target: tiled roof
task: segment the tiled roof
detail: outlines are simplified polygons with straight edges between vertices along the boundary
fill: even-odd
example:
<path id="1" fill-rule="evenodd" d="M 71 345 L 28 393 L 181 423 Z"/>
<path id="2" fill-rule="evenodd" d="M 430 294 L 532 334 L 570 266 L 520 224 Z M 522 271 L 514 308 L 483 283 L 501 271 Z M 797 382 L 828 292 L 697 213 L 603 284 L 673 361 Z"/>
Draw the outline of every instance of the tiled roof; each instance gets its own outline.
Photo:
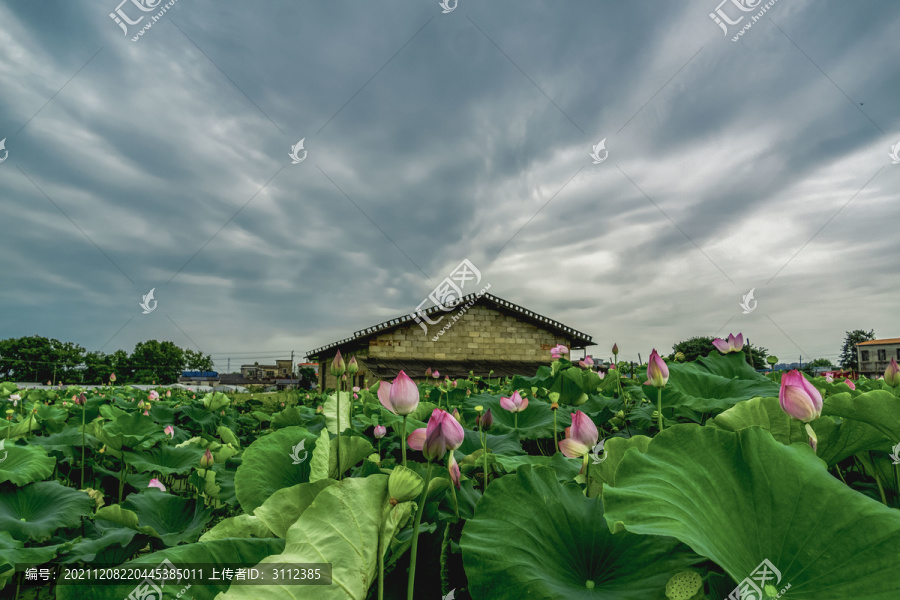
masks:
<path id="1" fill-rule="evenodd" d="M 900 338 L 887 338 L 889 339 L 872 340 L 858 343 L 857 346 L 868 345 L 872 345 L 895 344 L 900 344 Z"/>
<path id="2" fill-rule="evenodd" d="M 522 319 L 530 322 L 544 329 L 559 333 L 571 339 L 572 348 L 582 348 L 593 345 L 592 337 L 556 321 L 498 297 L 485 293 L 480 300 L 509 311 Z M 347 345 L 361 342 L 370 338 L 379 333 L 415 322 L 414 314 L 409 314 L 402 317 L 395 318 L 365 329 L 355 332 L 353 336 L 318 348 L 306 354 L 308 359 L 316 356 L 321 353 Z M 434 306 L 423 311 L 426 317 L 444 311 L 440 306 Z M 462 305 L 478 297 L 476 293 L 462 297 L 457 304 Z"/>

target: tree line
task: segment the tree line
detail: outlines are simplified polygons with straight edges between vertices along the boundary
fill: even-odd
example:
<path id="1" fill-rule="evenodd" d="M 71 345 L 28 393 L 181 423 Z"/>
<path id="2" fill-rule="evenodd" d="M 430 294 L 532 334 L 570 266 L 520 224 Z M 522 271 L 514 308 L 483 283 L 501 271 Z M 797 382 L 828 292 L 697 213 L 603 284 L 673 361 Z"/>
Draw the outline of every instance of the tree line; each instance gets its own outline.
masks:
<path id="1" fill-rule="evenodd" d="M 212 357 L 189 349 L 183 349 L 168 341 L 151 340 L 137 343 L 132 354 L 120 349 L 108 355 L 99 351 L 89 352 L 80 345 L 39 336 L 30 336 L 0 340 L 0 381 L 78 384 L 92 385 L 108 382 L 111 374 L 116 374 L 116 384 L 158 384 L 163 385 L 175 383 L 183 370 L 211 371 L 213 367 Z"/>

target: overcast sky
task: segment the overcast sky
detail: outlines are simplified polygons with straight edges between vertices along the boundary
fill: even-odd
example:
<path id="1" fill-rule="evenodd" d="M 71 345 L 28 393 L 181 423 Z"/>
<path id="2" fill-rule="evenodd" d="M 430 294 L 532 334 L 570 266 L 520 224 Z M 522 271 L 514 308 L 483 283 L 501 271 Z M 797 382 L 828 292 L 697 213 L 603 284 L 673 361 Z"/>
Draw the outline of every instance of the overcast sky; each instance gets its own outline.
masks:
<path id="1" fill-rule="evenodd" d="M 217 369 L 294 354 L 299 363 L 306 352 L 412 310 L 464 259 L 472 261 L 492 293 L 593 336 L 592 354 L 606 358 L 614 341 L 628 360 L 693 336 L 740 333 L 784 359 L 836 358 L 846 330 L 873 328 L 879 337 L 899 337 L 900 166 L 889 155 L 900 139 L 900 5 L 894 0 L 778 0 L 734 42 L 732 38 L 766 5 L 758 0 L 730 0 L 719 6 L 728 34 L 711 18 L 719 0 L 549 1 L 462 0 L 446 14 L 437 1 L 332 2 L 178 0 L 136 40 L 135 36 L 165 5 L 157 0 L 128 0 L 118 6 L 127 35 L 113 19 L 118 0 L 0 1 L 0 140 L 0 235 L 0 339 L 39 334 L 107 352 L 162 338 L 213 355 Z M 146 315 L 139 304 L 152 288 L 156 308 Z M 739 303 L 753 289 L 752 311 L 745 315 Z"/>

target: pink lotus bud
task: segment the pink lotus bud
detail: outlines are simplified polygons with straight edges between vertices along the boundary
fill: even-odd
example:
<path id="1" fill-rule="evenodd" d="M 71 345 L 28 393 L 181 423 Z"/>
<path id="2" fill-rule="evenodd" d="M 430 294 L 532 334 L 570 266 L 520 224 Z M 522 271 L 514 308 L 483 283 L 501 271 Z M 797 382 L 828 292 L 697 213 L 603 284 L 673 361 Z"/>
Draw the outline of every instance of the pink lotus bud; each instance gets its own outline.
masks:
<path id="1" fill-rule="evenodd" d="M 619 354 L 618 353 L 618 347 L 616 343 L 615 342 L 612 348 L 612 353 L 615 355 Z"/>
<path id="2" fill-rule="evenodd" d="M 462 444 L 464 437 L 464 431 L 461 425 L 446 411 L 435 408 L 425 429 L 417 429 L 408 436 L 407 442 L 412 449 L 422 451 L 427 460 L 440 460 L 445 454 L 447 450 L 454 450 Z"/>
<path id="3" fill-rule="evenodd" d="M 565 439 L 559 441 L 559 449 L 566 457 L 573 458 L 577 458 L 582 457 L 589 453 L 597 443 L 599 436 L 598 431 L 595 425 L 586 414 L 580 411 L 576 411 L 572 416 L 572 425 L 565 430 L 566 435 Z"/>
<path id="4" fill-rule="evenodd" d="M 347 365 L 347 370 L 350 375 L 353 375 L 358 372 L 359 366 L 355 356 L 350 358 L 350 359 Z"/>
<path id="5" fill-rule="evenodd" d="M 159 395 L 157 391 L 155 390 L 151 390 L 148 395 L 148 399 L 152 401 L 155 401 L 159 399 Z"/>
<path id="6" fill-rule="evenodd" d="M 52 386 L 52 381 L 48 380 L 47 385 L 48 386 Z"/>
<path id="7" fill-rule="evenodd" d="M 148 410 L 145 410 L 143 413 L 144 416 L 149 416 L 149 414 Z"/>
<path id="8" fill-rule="evenodd" d="M 462 425 L 463 425 L 462 419 L 460 414 L 457 409 L 458 408 L 454 408 L 453 411 L 452 415 L 456 421 Z"/>
<path id="9" fill-rule="evenodd" d="M 170 438 L 174 438 L 174 427 L 170 425 L 164 428 L 164 433 L 170 436 Z"/>
<path id="10" fill-rule="evenodd" d="M 452 382 L 452 386 L 455 387 L 459 386 L 458 385 L 458 380 L 453 380 Z"/>
<path id="11" fill-rule="evenodd" d="M 459 466 L 455 458 L 453 451 L 450 451 L 449 466 L 448 464 L 450 477 L 453 484 L 457 489 L 461 489 L 460 479 L 461 475 Z"/>
<path id="12" fill-rule="evenodd" d="M 895 358 L 892 357 L 891 361 L 884 374 L 884 381 L 888 383 L 891 387 L 897 387 L 900 383 L 900 367 Z"/>
<path id="13" fill-rule="evenodd" d="M 488 409 L 483 415 L 479 415 L 476 419 L 476 425 L 483 431 L 488 431 L 492 428 L 493 422 L 493 417 L 490 409 Z"/>
<path id="14" fill-rule="evenodd" d="M 110 374 L 109 380 L 111 383 L 116 381 L 116 377 L 114 373 L 112 374 Z"/>
<path id="15" fill-rule="evenodd" d="M 795 369 L 783 375 L 781 382 L 781 387 L 779 396 L 780 404 L 783 410 L 792 417 L 807 423 L 818 418 L 821 414 L 823 403 L 821 395 L 817 389 L 803 376 L 801 372 Z"/>
<path id="16" fill-rule="evenodd" d="M 163 492 L 167 491 L 166 490 L 165 486 L 156 478 L 152 478 L 148 484 L 148 488 L 150 487 L 157 488 Z"/>
<path id="17" fill-rule="evenodd" d="M 204 469 L 210 468 L 214 463 L 214 458 L 207 447 L 203 456 L 200 461 L 200 467 Z"/>
<path id="18" fill-rule="evenodd" d="M 137 407 L 139 409 L 143 409 L 145 406 L 145 404 L 143 400 L 142 400 L 138 402 Z"/>
<path id="19" fill-rule="evenodd" d="M 171 397 L 171 390 L 167 390 L 166 392 L 166 396 L 169 397 Z"/>
<path id="20" fill-rule="evenodd" d="M 336 377 L 339 377 L 344 374 L 346 370 L 346 366 L 344 361 L 341 355 L 340 350 L 338 350 L 331 364 L 330 370 L 332 375 Z"/>
<path id="21" fill-rule="evenodd" d="M 647 371 L 648 381 L 643 385 L 651 385 L 658 388 L 664 387 L 666 385 L 669 375 L 668 367 L 654 348 L 648 360 Z"/>
<path id="22" fill-rule="evenodd" d="M 432 370 L 429 366 L 425 371 L 425 377 L 431 377 L 432 373 Z"/>
<path id="23" fill-rule="evenodd" d="M 77 403 L 77 395 L 73 395 L 71 399 L 73 403 Z"/>
<path id="24" fill-rule="evenodd" d="M 74 400 L 76 404 L 80 405 L 84 405 L 86 402 L 86 397 L 82 391 Z"/>
<path id="25" fill-rule="evenodd" d="M 528 400 L 521 397 L 518 391 L 514 391 L 511 397 L 501 397 L 500 402 L 501 407 L 507 411 L 515 413 L 524 411 L 528 405 Z"/>
<path id="26" fill-rule="evenodd" d="M 551 356 L 555 359 L 559 359 L 561 354 L 568 354 L 569 352 L 568 348 L 564 345 L 558 344 L 557 346 L 551 349 Z"/>
<path id="27" fill-rule="evenodd" d="M 374 436 L 377 440 L 383 438 L 386 434 L 386 430 L 385 426 L 379 424 L 374 427 Z"/>
<path id="28" fill-rule="evenodd" d="M 601 380 L 605 378 L 605 373 L 599 370 L 598 375 Z"/>
<path id="29" fill-rule="evenodd" d="M 411 414 L 417 409 L 419 402 L 419 392 L 417 386 L 402 369 L 392 383 L 383 381 L 379 384 L 378 393 L 379 400 L 386 409 L 395 414 L 403 416 Z"/>
<path id="30" fill-rule="evenodd" d="M 719 338 L 715 338 L 712 343 L 721 353 L 725 354 L 733 352 L 740 352 L 743 347 L 743 337 L 741 332 L 736 336 L 730 333 L 726 341 Z"/>
<path id="31" fill-rule="evenodd" d="M 441 376 L 440 375 L 439 371 L 435 369 L 432 373 L 432 377 L 435 379 L 437 379 Z"/>
<path id="32" fill-rule="evenodd" d="M 834 381 L 833 377 L 829 375 L 830 376 L 826 376 L 825 379 L 827 383 L 833 383 Z"/>
<path id="33" fill-rule="evenodd" d="M 353 393 L 353 399 L 356 400 L 358 399 L 358 395 L 357 393 Z"/>
<path id="34" fill-rule="evenodd" d="M 280 405 L 283 409 L 285 407 L 285 403 L 283 402 L 281 402 Z"/>
<path id="35" fill-rule="evenodd" d="M 855 390 L 856 388 L 855 384 L 848 378 L 843 382 L 852 390 Z"/>
<path id="36" fill-rule="evenodd" d="M 317 414 L 322 414 L 324 411 L 324 409 L 322 405 L 318 405 L 316 411 Z"/>

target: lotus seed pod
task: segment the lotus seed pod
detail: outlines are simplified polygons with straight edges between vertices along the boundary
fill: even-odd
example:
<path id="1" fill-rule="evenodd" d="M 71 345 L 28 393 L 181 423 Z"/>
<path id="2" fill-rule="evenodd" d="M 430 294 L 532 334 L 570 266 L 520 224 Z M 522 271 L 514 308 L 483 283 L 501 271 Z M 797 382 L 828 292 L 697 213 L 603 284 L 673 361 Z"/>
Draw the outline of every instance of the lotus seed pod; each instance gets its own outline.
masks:
<path id="1" fill-rule="evenodd" d="M 676 574 L 670 579 L 666 586 L 666 596 L 671 600 L 702 600 L 706 597 L 703 591 L 703 581 L 699 573 L 691 571 L 685 571 Z"/>
<path id="2" fill-rule="evenodd" d="M 403 502 L 414 500 L 420 496 L 424 486 L 424 481 L 419 475 L 409 468 L 399 465 L 394 467 L 389 477 L 388 486 L 389 495 L 392 501 Z"/>

